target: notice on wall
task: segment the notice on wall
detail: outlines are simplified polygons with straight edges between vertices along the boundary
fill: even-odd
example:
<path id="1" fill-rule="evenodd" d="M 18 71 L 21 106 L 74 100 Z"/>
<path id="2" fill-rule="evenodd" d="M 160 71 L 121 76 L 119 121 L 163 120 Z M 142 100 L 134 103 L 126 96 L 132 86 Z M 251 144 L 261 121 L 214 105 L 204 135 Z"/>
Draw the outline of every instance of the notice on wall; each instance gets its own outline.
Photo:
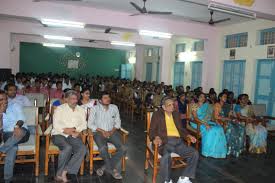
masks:
<path id="1" fill-rule="evenodd" d="M 79 60 L 68 60 L 68 64 L 67 68 L 70 69 L 78 69 L 79 65 Z"/>

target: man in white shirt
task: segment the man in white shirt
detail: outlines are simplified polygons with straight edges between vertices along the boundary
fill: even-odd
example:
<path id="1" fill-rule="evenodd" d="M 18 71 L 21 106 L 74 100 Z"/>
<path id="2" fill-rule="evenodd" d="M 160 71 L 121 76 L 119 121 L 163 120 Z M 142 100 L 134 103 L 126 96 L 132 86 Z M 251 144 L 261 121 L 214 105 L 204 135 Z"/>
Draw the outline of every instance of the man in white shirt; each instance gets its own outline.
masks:
<path id="1" fill-rule="evenodd" d="M 104 160 L 105 165 L 96 171 L 99 176 L 103 176 L 105 169 L 109 173 L 116 179 L 123 179 L 118 169 L 118 165 L 123 155 L 124 157 L 127 151 L 125 145 L 121 141 L 120 135 L 118 131 L 121 127 L 121 121 L 118 109 L 116 105 L 110 104 L 111 100 L 110 96 L 107 92 L 103 92 L 100 97 L 99 103 L 93 108 L 91 108 L 88 124 L 88 126 L 93 132 L 94 136 L 94 140 L 98 147 L 101 156 Z M 108 150 L 108 142 L 113 144 L 116 148 L 117 152 L 111 159 Z"/>
<path id="2" fill-rule="evenodd" d="M 87 128 L 87 124 L 85 110 L 81 107 L 77 105 L 78 100 L 76 91 L 70 90 L 65 93 L 65 97 L 67 98 L 67 103 L 60 106 L 55 109 L 53 117 L 53 131 L 52 129 L 53 143 L 59 148 L 60 152 L 58 158 L 58 168 L 56 176 L 56 180 L 66 182 L 68 181 L 67 174 L 77 175 L 78 172 L 87 150 L 80 137 L 80 133 Z"/>
<path id="3" fill-rule="evenodd" d="M 32 104 L 28 98 L 26 96 L 22 95 L 18 95 L 16 94 L 17 92 L 17 88 L 15 84 L 11 83 L 10 83 L 5 86 L 5 90 L 8 96 L 8 102 L 11 103 L 9 104 L 16 103 L 22 106 L 23 107 L 28 106 L 32 106 Z"/>

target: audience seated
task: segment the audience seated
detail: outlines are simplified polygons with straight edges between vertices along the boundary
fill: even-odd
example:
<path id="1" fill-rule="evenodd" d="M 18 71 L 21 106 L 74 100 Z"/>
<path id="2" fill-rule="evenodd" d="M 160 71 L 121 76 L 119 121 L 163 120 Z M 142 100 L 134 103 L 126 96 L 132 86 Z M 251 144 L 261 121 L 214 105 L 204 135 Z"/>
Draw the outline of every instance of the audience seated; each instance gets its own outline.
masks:
<path id="1" fill-rule="evenodd" d="M 20 113 L 20 108 L 26 106 L 32 106 L 30 101 L 24 94 L 29 93 L 42 93 L 48 96 L 48 100 L 59 99 L 52 103 L 53 125 L 53 143 L 59 147 L 60 151 L 58 167 L 56 179 L 64 182 L 68 181 L 66 174 L 77 174 L 78 170 L 86 152 L 86 147 L 79 138 L 80 132 L 86 128 L 87 122 L 94 135 L 94 140 L 100 150 L 100 155 L 104 160 L 105 165 L 97 170 L 97 174 L 102 176 L 105 171 L 111 173 L 115 179 L 123 179 L 117 167 L 122 156 L 125 156 L 126 148 L 118 136 L 118 130 L 121 126 L 120 121 L 120 112 L 130 112 L 144 115 L 147 111 L 156 111 L 153 116 L 150 132 L 151 139 L 155 145 L 160 145 L 162 157 L 160 172 L 166 182 L 170 181 L 170 164 L 169 153 L 176 151 L 181 157 L 188 153 L 194 154 L 187 160 L 188 166 L 184 170 L 179 180 L 180 183 L 190 181 L 187 177 L 194 178 L 197 161 L 197 153 L 193 148 L 185 147 L 185 144 L 179 141 L 179 137 L 190 137 L 195 141 L 194 137 L 188 136 L 186 129 L 186 120 L 190 120 L 191 129 L 197 129 L 199 124 L 201 143 L 201 154 L 206 157 L 219 158 L 226 158 L 227 154 L 238 158 L 245 150 L 246 134 L 249 138 L 249 153 L 266 153 L 267 143 L 267 132 L 263 120 L 255 115 L 247 94 L 241 94 L 236 101 L 234 93 L 226 89 L 218 96 L 214 88 L 210 89 L 208 94 L 204 94 L 202 86 L 192 90 L 190 86 L 178 86 L 175 91 L 172 86 L 154 82 L 142 82 L 135 79 L 132 81 L 121 78 L 80 75 L 78 79 L 72 78 L 65 74 L 52 74 L 19 73 L 0 83 L 0 87 L 5 89 L 6 94 L 0 91 L 0 126 L 3 130 L 5 144 L 0 147 L 0 153 L 10 154 L 6 158 L 4 178 L 8 183 L 11 179 L 13 173 L 14 155 L 18 144 L 28 140 L 28 131 L 26 127 L 12 128 L 19 122 L 24 121 L 24 117 Z M 117 149 L 115 156 L 110 157 L 106 148 L 108 142 L 112 143 Z M 167 127 L 167 134 L 160 134 L 155 130 L 163 127 L 162 120 Z M 4 104 L 6 96 L 9 104 Z M 19 115 L 11 116 L 13 111 Z M 15 141 L 10 134 L 15 134 Z M 114 103 L 118 105 L 111 104 L 111 96 Z M 175 151 L 175 146 L 179 147 Z"/>
<path id="2" fill-rule="evenodd" d="M 5 183 L 10 183 L 12 180 L 15 161 L 16 155 L 18 148 L 18 144 L 20 144 L 28 141 L 29 139 L 30 133 L 27 126 L 25 122 L 25 118 L 22 107 L 21 105 L 15 102 L 8 102 L 8 100 L 7 96 L 5 92 L 1 90 L 0 93 L 0 143 L 2 140 L 2 136 L 3 138 L 4 143 L 0 148 L 0 154 L 4 153 L 5 155 L 6 153 L 4 168 L 4 177 Z"/>
<path id="3" fill-rule="evenodd" d="M 246 128 L 246 133 L 249 137 L 250 142 L 249 147 L 249 152 L 254 153 L 258 153 L 258 154 L 262 153 L 266 153 L 266 148 L 267 144 L 266 139 L 267 141 L 267 132 L 266 128 L 262 125 L 263 120 L 257 118 L 254 113 L 253 109 L 249 103 L 249 98 L 247 94 L 241 94 L 238 98 L 238 103 L 235 107 L 234 111 L 236 112 L 237 117 L 239 120 L 243 120 L 247 123 Z"/>
<path id="4" fill-rule="evenodd" d="M 218 98 L 218 102 L 215 104 L 214 109 L 214 120 L 224 126 L 226 132 L 227 146 L 227 155 L 232 155 L 236 157 L 240 157 L 238 156 L 244 151 L 245 139 L 245 129 L 244 125 L 234 118 L 233 114 L 229 114 L 232 112 L 228 110 L 230 112 L 226 114 L 224 110 L 226 106 L 227 96 L 227 94 L 223 92 L 219 94 Z M 229 106 L 231 109 L 230 105 Z"/>
<path id="5" fill-rule="evenodd" d="M 175 111 L 174 104 L 174 99 L 168 96 L 164 97 L 161 103 L 162 108 L 157 111 L 153 113 L 149 133 L 150 139 L 155 146 L 159 146 L 159 152 L 162 156 L 160 163 L 160 174 L 162 178 L 165 183 L 172 183 L 171 178 L 171 154 L 174 153 L 178 154 L 181 158 L 186 158 L 187 165 L 182 172 L 178 180 L 178 183 L 191 183 L 190 178 L 195 178 L 195 174 L 197 166 L 199 155 L 197 151 L 193 147 L 187 146 L 184 142 L 184 138 L 190 138 L 193 143 L 195 143 L 196 139 L 188 133 L 186 129 L 183 128 L 179 113 Z"/>
<path id="6" fill-rule="evenodd" d="M 225 158 L 227 153 L 227 145 L 225 136 L 223 128 L 219 122 L 214 118 L 214 120 L 211 120 L 213 112 L 213 109 L 211 105 L 207 103 L 206 96 L 204 93 L 199 93 L 201 94 L 197 94 L 197 98 L 198 98 L 196 102 L 190 106 L 191 110 L 192 117 L 191 121 L 191 126 L 196 129 L 197 129 L 197 125 L 200 124 L 200 130 L 202 138 L 202 155 L 206 157 L 219 158 Z M 214 114 L 215 116 L 215 111 Z"/>
<path id="7" fill-rule="evenodd" d="M 91 108 L 88 124 L 88 128 L 92 130 L 94 136 L 94 140 L 98 147 L 100 155 L 103 159 L 105 164 L 100 168 L 96 171 L 98 176 L 102 176 L 105 171 L 109 173 L 116 179 L 123 179 L 119 171 L 118 166 L 121 159 L 126 153 L 126 148 L 123 144 L 120 138 L 120 135 L 117 130 L 121 129 L 121 121 L 119 111 L 116 105 L 111 104 L 111 99 L 109 93 L 103 92 L 100 97 L 100 102 L 95 107 Z M 111 158 L 108 152 L 108 143 L 112 143 L 116 147 L 116 151 L 115 155 Z"/>
<path id="8" fill-rule="evenodd" d="M 67 103 L 63 104 L 56 109 L 53 115 L 53 128 L 52 133 L 53 139 L 53 143 L 59 148 L 60 152 L 58 158 L 58 166 L 56 176 L 56 180 L 59 181 L 68 182 L 67 174 L 77 175 L 78 172 L 87 150 L 80 137 L 81 136 L 81 132 L 87 128 L 87 122 L 85 117 L 85 113 L 84 109 L 77 105 L 77 94 L 74 90 L 70 90 L 65 93 L 65 98 L 67 98 Z"/>

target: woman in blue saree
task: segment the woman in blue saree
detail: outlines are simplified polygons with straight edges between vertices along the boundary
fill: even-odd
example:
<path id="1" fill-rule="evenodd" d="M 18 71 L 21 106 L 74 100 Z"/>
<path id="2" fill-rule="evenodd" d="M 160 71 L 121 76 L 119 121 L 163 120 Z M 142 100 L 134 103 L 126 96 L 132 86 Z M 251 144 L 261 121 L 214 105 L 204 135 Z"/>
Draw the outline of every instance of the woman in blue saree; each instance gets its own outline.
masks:
<path id="1" fill-rule="evenodd" d="M 225 158 L 227 153 L 226 138 L 222 126 L 210 120 L 212 115 L 212 106 L 207 103 L 206 102 L 206 95 L 202 93 L 201 93 L 197 95 L 198 101 L 198 102 L 191 105 L 192 119 L 193 122 L 190 123 L 192 127 L 196 129 L 197 128 L 197 124 L 200 124 L 200 131 L 202 138 L 202 155 L 206 157 L 219 158 Z"/>
<path id="2" fill-rule="evenodd" d="M 215 104 L 214 109 L 214 114 L 213 118 L 219 123 L 221 124 L 225 124 L 227 145 L 228 150 L 227 155 L 231 155 L 237 157 L 245 150 L 245 126 L 238 121 L 238 120 L 234 119 L 232 108 L 232 105 L 226 104 L 227 98 L 227 94 L 223 92 L 219 94 L 218 98 L 218 102 Z"/>
<path id="3" fill-rule="evenodd" d="M 256 120 L 255 115 L 253 109 L 251 105 L 248 105 L 249 101 L 249 98 L 247 94 L 241 94 L 238 98 L 238 103 L 235 107 L 234 110 L 237 116 L 240 120 L 242 120 L 246 121 L 247 125 L 246 126 L 246 133 L 249 137 L 249 152 L 252 153 L 256 153 L 258 154 L 262 153 L 266 153 L 267 139 L 267 131 L 265 127 L 261 124 L 260 120 Z"/>

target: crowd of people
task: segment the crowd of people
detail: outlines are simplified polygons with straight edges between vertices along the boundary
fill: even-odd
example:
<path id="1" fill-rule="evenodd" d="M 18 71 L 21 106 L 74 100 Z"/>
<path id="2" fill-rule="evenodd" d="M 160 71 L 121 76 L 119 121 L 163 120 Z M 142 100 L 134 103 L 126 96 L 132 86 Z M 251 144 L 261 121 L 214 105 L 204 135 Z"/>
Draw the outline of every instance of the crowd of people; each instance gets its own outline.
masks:
<path id="1" fill-rule="evenodd" d="M 182 136 L 188 136 L 194 144 L 198 140 L 189 134 L 187 127 L 197 129 L 199 124 L 201 137 L 201 154 L 206 157 L 219 158 L 225 158 L 229 155 L 239 157 L 249 145 L 249 153 L 266 153 L 267 130 L 264 126 L 264 121 L 255 116 L 251 102 L 247 94 L 242 94 L 235 98 L 234 93 L 225 89 L 217 95 L 213 87 L 207 93 L 201 87 L 191 90 L 190 86 L 178 86 L 174 89 L 172 85 L 166 85 L 162 82 L 159 84 L 155 82 L 142 82 L 135 79 L 129 80 L 111 77 L 106 77 L 83 75 L 76 79 L 64 74 L 51 74 L 19 73 L 4 81 L 0 81 L 0 126 L 5 144 L 0 147 L 0 153 L 10 154 L 6 157 L 4 178 L 8 181 L 12 179 L 14 162 L 18 144 L 26 142 L 29 136 L 28 128 L 24 123 L 24 117 L 19 106 L 32 106 L 25 93 L 42 93 L 50 99 L 56 99 L 53 105 L 53 142 L 61 151 L 58 164 L 57 179 L 67 183 L 67 174 L 76 174 L 85 155 L 86 148 L 78 137 L 82 130 L 88 128 L 94 132 L 94 139 L 99 148 L 100 153 L 106 165 L 97 170 L 97 174 L 101 176 L 106 171 L 112 174 L 117 180 L 122 178 L 117 166 L 120 159 L 126 152 L 126 147 L 119 141 L 119 135 L 116 130 L 121 126 L 119 111 L 117 105 L 111 104 L 111 98 L 114 103 L 121 107 L 121 103 L 128 103 L 132 106 L 135 113 L 141 113 L 145 110 L 150 109 L 155 111 L 152 117 L 152 126 L 149 131 L 151 139 L 155 145 L 163 146 L 163 156 L 160 170 L 165 182 L 170 182 L 170 154 L 177 149 L 177 153 L 184 155 L 191 152 L 193 156 L 188 160 L 190 165 L 179 179 L 179 183 L 190 183 L 189 177 L 194 178 L 198 159 L 196 149 L 187 147 L 177 140 Z M 108 154 L 107 148 L 107 142 L 113 143 L 118 150 L 117 154 L 111 158 Z M 90 109 L 89 115 L 86 110 Z M 164 121 L 163 125 L 159 121 Z"/>

